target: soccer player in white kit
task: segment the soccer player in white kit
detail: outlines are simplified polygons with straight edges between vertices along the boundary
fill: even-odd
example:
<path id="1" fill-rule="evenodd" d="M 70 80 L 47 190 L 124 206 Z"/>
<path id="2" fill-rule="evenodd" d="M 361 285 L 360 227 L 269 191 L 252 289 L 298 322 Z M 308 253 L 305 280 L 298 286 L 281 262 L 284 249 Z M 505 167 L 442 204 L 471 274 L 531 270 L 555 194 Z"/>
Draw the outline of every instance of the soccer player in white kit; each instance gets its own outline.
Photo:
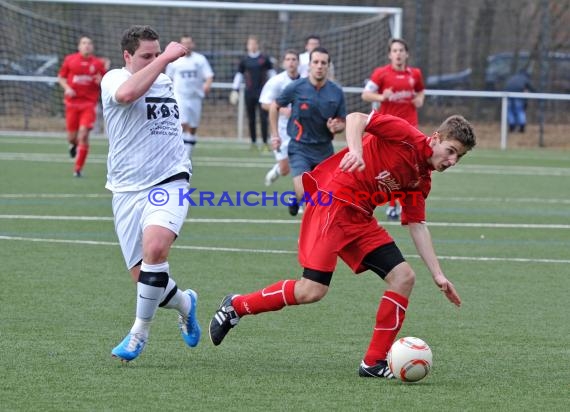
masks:
<path id="1" fill-rule="evenodd" d="M 178 104 L 183 132 L 183 138 L 188 157 L 191 158 L 193 148 L 196 143 L 196 133 L 200 123 L 203 99 L 210 91 L 214 76 L 214 73 L 208 61 L 204 55 L 193 51 L 195 45 L 191 36 L 187 35 L 183 35 L 179 41 L 188 51 L 186 54 L 170 64 L 166 68 L 166 74 L 172 79 L 174 86 L 174 93 Z"/>
<path id="2" fill-rule="evenodd" d="M 310 59 L 310 53 L 316 48 L 321 46 L 321 37 L 315 34 L 311 34 L 305 38 L 305 51 L 299 55 L 299 66 L 298 70 L 301 77 L 304 78 L 308 77 L 309 73 Z M 328 79 L 330 80 L 334 80 L 334 66 L 331 61 L 329 64 Z"/>
<path id="3" fill-rule="evenodd" d="M 281 93 L 289 83 L 300 78 L 298 71 L 299 61 L 299 55 L 295 50 L 289 49 L 285 51 L 282 68 L 283 66 L 284 71 L 269 79 L 264 86 L 261 92 L 259 100 L 263 109 L 269 111 L 271 104 Z M 287 123 L 291 113 L 291 107 L 284 107 L 279 109 L 278 125 L 278 129 L 281 139 L 281 143 L 278 149 L 273 151 L 277 162 L 267 173 L 265 177 L 265 185 L 269 186 L 280 176 L 285 176 L 289 173 L 288 150 L 288 146 L 290 139 L 287 133 Z"/>
<path id="4" fill-rule="evenodd" d="M 185 152 L 181 132 L 178 107 L 172 91 L 172 82 L 163 72 L 167 64 L 184 55 L 187 50 L 180 43 L 171 42 L 161 54 L 158 34 L 149 26 L 133 26 L 124 32 L 121 43 L 126 67 L 109 71 L 101 81 L 103 112 L 109 141 L 108 170 L 106 188 L 113 192 L 112 204 L 116 231 L 127 267 L 137 284 L 136 317 L 130 332 L 112 351 L 113 356 L 127 362 L 139 357 L 148 339 L 151 322 L 159 306 L 178 311 L 181 336 L 189 347 L 198 345 L 201 332 L 196 316 L 197 294 L 192 290 L 180 291 L 170 274 L 167 258 L 170 248 L 180 231 L 188 210 L 187 202 L 180 204 L 177 197 L 180 190 L 187 191 L 191 174 L 191 164 Z"/>

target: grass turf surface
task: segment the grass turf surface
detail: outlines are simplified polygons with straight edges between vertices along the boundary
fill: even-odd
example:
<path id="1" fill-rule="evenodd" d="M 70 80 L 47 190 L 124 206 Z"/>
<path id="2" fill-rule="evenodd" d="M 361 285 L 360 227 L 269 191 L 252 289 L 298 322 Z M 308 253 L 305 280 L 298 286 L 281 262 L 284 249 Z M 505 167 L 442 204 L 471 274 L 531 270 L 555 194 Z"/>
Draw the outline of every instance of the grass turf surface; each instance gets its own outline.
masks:
<path id="1" fill-rule="evenodd" d="M 427 380 L 411 385 L 357 377 L 357 367 L 368 344 L 383 283 L 372 272 L 356 276 L 340 261 L 328 295 L 320 303 L 244 318 L 219 347 L 213 347 L 207 336 L 207 326 L 222 297 L 229 292 L 246 293 L 281 279 L 300 277 L 295 251 L 300 218 L 291 218 L 284 207 L 193 207 L 169 260 L 173 276 L 181 288 L 193 287 L 199 293 L 198 316 L 205 334 L 197 349 L 186 348 L 177 330 L 175 313 L 159 309 L 145 353 L 126 367 L 111 359 L 110 351 L 129 329 L 134 316 L 135 290 L 124 265 L 113 228 L 110 194 L 104 190 L 106 141 L 94 140 L 83 179 L 74 178 L 64 139 L 0 137 L 0 247 L 2 287 L 0 291 L 0 409 L 5 410 L 234 410 L 566 410 L 570 383 L 570 312 L 567 307 L 570 288 L 569 254 L 570 234 L 570 153 L 545 150 L 474 150 L 454 170 L 436 175 L 428 204 L 428 221 L 446 274 L 453 280 L 465 304 L 458 311 L 440 295 L 417 255 L 405 228 L 390 223 L 387 227 L 419 275 L 401 336 L 417 336 L 429 342 L 434 354 L 434 366 Z M 247 144 L 201 141 L 196 148 L 193 184 L 199 191 L 264 191 L 263 176 L 273 162 L 271 154 L 251 154 Z M 268 190 L 282 193 L 291 189 L 291 179 L 282 177 Z M 384 222 L 383 210 L 378 210 L 378 218 Z"/>

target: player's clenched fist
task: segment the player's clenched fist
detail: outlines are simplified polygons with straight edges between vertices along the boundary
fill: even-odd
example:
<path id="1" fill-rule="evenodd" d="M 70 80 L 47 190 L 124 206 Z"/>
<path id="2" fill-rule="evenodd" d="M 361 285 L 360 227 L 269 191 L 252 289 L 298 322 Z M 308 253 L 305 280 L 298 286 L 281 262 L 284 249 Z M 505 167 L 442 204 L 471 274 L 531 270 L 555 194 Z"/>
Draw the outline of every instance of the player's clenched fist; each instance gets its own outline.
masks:
<path id="1" fill-rule="evenodd" d="M 177 42 L 170 42 L 166 47 L 162 55 L 166 57 L 168 61 L 172 61 L 176 60 L 180 57 L 184 56 L 188 51 L 183 45 Z"/>

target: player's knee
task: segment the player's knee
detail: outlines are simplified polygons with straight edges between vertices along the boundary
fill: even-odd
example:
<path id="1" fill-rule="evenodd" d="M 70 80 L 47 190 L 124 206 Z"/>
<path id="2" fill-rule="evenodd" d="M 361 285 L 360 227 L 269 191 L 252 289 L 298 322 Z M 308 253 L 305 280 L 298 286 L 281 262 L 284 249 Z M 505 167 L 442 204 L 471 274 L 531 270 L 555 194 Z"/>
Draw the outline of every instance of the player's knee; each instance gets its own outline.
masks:
<path id="1" fill-rule="evenodd" d="M 416 275 L 412 268 L 408 265 L 406 269 L 407 270 L 404 270 L 401 276 L 401 282 L 404 287 L 410 289 L 410 290 L 414 287 L 416 278 Z"/>
<path id="2" fill-rule="evenodd" d="M 332 274 L 333 273 L 316 271 L 309 269 L 304 269 L 303 278 L 297 282 L 295 289 L 295 297 L 298 303 L 304 304 L 307 303 L 313 303 L 319 301 L 327 294 Z"/>
<path id="3" fill-rule="evenodd" d="M 390 288 L 401 294 L 409 294 L 412 290 L 415 284 L 416 274 L 408 263 L 403 263 L 396 267 L 393 272 L 386 279 L 386 280 L 390 286 Z"/>
<path id="4" fill-rule="evenodd" d="M 145 262 L 152 264 L 159 263 L 165 260 L 168 256 L 169 249 L 169 245 L 159 239 L 153 240 L 147 242 L 144 246 L 143 254 Z"/>

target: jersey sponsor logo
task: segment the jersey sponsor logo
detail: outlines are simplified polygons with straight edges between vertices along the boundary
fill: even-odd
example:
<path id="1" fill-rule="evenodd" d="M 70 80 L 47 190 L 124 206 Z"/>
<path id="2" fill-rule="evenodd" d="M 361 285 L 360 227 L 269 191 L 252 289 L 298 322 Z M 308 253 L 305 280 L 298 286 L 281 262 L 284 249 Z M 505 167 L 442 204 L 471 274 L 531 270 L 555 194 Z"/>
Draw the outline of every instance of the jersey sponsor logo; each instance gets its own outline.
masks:
<path id="1" fill-rule="evenodd" d="M 306 103 L 302 103 L 300 106 L 300 110 L 307 110 L 309 109 L 309 105 Z"/>
<path id="2" fill-rule="evenodd" d="M 147 108 L 147 119 L 150 120 L 159 118 L 167 118 L 171 116 L 179 120 L 179 110 L 177 102 L 174 98 L 150 97 L 146 97 L 145 101 Z"/>
<path id="3" fill-rule="evenodd" d="M 389 100 L 392 102 L 405 102 L 410 101 L 413 97 L 413 91 L 403 90 L 402 91 L 398 91 L 393 93 L 390 97 Z"/>
<path id="4" fill-rule="evenodd" d="M 197 78 L 198 76 L 198 71 L 196 70 L 183 70 L 185 71 L 180 71 L 180 77 L 185 79 L 192 78 Z"/>
<path id="5" fill-rule="evenodd" d="M 401 185 L 392 177 L 389 171 L 385 170 L 379 173 L 375 178 L 377 182 L 379 189 L 384 190 L 388 192 L 401 189 Z"/>
<path id="6" fill-rule="evenodd" d="M 93 77 L 92 75 L 84 74 L 80 75 L 74 75 L 72 79 L 72 83 L 76 85 L 88 85 L 92 83 Z"/>

